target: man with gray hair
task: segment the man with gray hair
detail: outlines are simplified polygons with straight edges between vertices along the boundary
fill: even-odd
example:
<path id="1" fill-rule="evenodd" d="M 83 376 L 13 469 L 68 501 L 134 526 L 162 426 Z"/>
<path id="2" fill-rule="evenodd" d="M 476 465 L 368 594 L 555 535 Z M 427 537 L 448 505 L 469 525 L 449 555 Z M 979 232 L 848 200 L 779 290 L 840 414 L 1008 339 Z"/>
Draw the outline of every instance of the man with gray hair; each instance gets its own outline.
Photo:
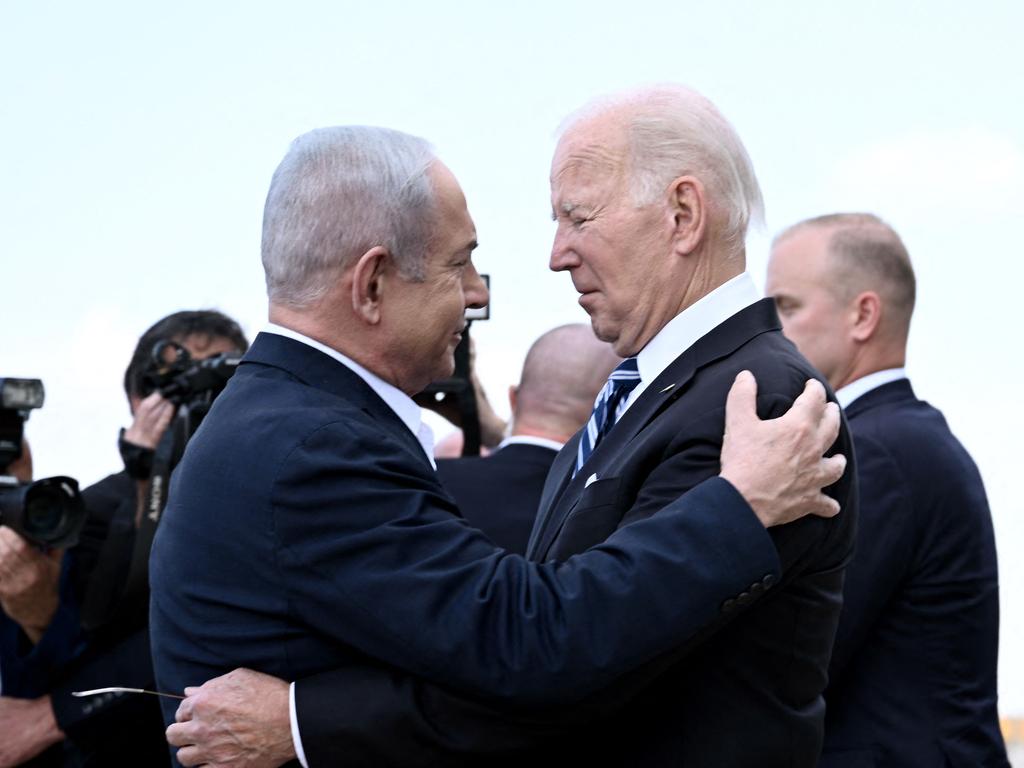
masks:
<path id="1" fill-rule="evenodd" d="M 867 764 L 887 768 L 902 766 L 1008 766 L 997 714 L 998 578 L 992 522 L 982 481 L 974 462 L 950 430 L 941 413 L 915 396 L 904 367 L 916 286 L 909 255 L 898 234 L 876 215 L 846 212 L 809 219 L 784 230 L 773 242 L 766 287 L 777 303 L 785 333 L 829 379 L 848 418 L 856 449 L 861 511 L 856 555 L 847 573 L 843 607 L 830 669 L 823 768 Z"/>
<path id="2" fill-rule="evenodd" d="M 329 129 L 298 139 L 271 185 L 264 242 L 273 325 L 259 338 L 191 444 L 179 470 L 153 554 L 153 629 L 158 678 L 172 692 L 244 664 L 283 679 L 237 671 L 190 690 L 167 734 L 183 764 L 275 765 L 295 756 L 311 765 L 407 765 L 464 760 L 455 753 L 506 751 L 560 733 L 554 750 L 621 764 L 811 765 L 820 746 L 822 689 L 852 525 L 850 481 L 841 458 L 820 459 L 840 431 L 819 428 L 824 386 L 779 332 L 772 303 L 757 302 L 742 266 L 746 215 L 760 200 L 748 158 L 730 128 L 710 103 L 690 91 L 647 92 L 578 120 L 562 137 L 553 169 L 553 205 L 559 225 L 550 266 L 570 272 L 598 336 L 632 359 L 611 374 L 585 429 L 558 455 L 529 549 L 533 562 L 505 553 L 460 520 L 431 469 L 429 443 L 407 395 L 451 371 L 464 309 L 488 298 L 471 261 L 476 235 L 455 177 L 415 139 L 380 129 Z M 420 216 L 420 241 L 363 226 L 367 209 L 385 211 L 389 226 Z M 624 707 L 600 728 L 576 728 L 583 720 Z M 422 259 L 419 266 L 396 260 L 402 242 Z M 291 215 L 284 254 L 273 230 Z M 418 157 L 399 171 L 392 159 Z M 434 195 L 415 193 L 420 178 Z M 282 293 L 292 272 L 303 278 Z"/>
<path id="3" fill-rule="evenodd" d="M 557 327 L 541 335 L 531 346 L 526 356 L 518 385 L 510 386 L 508 395 L 512 414 L 507 437 L 488 455 L 438 460 L 437 466 L 439 477 L 470 524 L 480 529 L 502 548 L 524 554 L 546 477 L 557 452 L 588 421 L 595 399 L 611 372 L 621 360 L 608 344 L 597 339 L 587 324 L 570 324 Z"/>

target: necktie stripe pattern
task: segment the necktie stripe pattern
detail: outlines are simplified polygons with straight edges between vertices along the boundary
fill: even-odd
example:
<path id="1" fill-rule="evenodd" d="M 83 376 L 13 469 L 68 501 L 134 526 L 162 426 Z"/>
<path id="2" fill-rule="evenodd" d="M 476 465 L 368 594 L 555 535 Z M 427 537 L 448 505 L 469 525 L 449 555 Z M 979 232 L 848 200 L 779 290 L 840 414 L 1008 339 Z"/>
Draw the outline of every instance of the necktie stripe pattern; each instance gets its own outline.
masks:
<path id="1" fill-rule="evenodd" d="M 576 463 L 573 476 L 577 474 L 604 435 L 608 433 L 623 411 L 629 394 L 640 382 L 636 358 L 627 358 L 611 373 L 605 385 L 596 398 L 593 411 L 579 442 Z"/>

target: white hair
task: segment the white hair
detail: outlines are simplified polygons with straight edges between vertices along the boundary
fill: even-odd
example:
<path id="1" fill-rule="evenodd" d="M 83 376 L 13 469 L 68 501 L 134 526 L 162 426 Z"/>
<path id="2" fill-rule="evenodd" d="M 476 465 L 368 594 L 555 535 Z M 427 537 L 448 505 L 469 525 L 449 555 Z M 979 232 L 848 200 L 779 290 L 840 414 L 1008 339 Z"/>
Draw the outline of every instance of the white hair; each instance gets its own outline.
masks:
<path id="1" fill-rule="evenodd" d="M 316 129 L 295 139 L 274 173 L 264 207 L 261 253 L 270 301 L 301 308 L 320 298 L 333 280 L 366 251 L 381 245 L 392 255 L 403 274 L 421 280 L 434 219 L 435 192 L 428 171 L 435 158 L 431 145 L 420 138 L 385 128 L 362 126 L 344 126 Z"/>
<path id="2" fill-rule="evenodd" d="M 597 98 L 572 114 L 561 125 L 558 133 L 563 134 L 579 123 L 614 112 L 624 114 L 630 148 L 629 165 L 631 193 L 636 205 L 647 205 L 658 199 L 674 179 L 684 175 L 694 175 L 703 181 L 713 205 L 717 205 L 726 216 L 722 237 L 737 246 L 742 247 L 750 221 L 763 222 L 765 205 L 751 160 L 734 128 L 707 98 L 685 86 L 668 84 L 633 89 Z"/>

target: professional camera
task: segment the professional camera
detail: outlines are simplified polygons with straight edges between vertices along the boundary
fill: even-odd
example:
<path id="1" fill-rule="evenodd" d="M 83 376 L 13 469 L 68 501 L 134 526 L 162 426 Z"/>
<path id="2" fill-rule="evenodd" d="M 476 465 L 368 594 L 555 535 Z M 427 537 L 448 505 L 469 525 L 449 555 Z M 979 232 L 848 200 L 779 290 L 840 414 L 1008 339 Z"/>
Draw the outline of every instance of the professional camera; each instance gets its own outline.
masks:
<path id="1" fill-rule="evenodd" d="M 153 349 L 151 366 L 143 376 L 143 394 L 159 391 L 162 396 L 178 406 L 187 405 L 191 409 L 209 405 L 224 388 L 240 362 L 241 354 L 220 354 L 197 361 L 192 359 L 187 349 L 175 342 L 165 340 L 157 343 Z"/>
<path id="2" fill-rule="evenodd" d="M 8 467 L 21 456 L 24 423 L 31 410 L 39 408 L 43 405 L 45 394 L 42 382 L 37 379 L 0 378 L 0 524 L 8 526 L 32 543 L 45 547 L 66 547 L 75 544 L 85 519 L 85 509 L 80 496 L 77 482 L 72 478 L 59 476 L 21 484 L 16 478 L 4 475 Z"/>

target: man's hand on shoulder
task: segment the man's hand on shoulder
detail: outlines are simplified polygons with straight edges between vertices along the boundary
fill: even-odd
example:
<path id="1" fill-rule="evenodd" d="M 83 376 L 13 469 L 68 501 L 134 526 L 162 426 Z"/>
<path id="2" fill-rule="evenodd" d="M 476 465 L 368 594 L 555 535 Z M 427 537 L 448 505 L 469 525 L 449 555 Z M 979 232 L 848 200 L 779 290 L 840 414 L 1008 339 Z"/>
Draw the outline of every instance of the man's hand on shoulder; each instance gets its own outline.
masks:
<path id="1" fill-rule="evenodd" d="M 186 697 L 177 710 L 176 723 L 169 726 L 166 732 L 168 743 L 179 748 L 176 759 L 184 766 L 207 765 L 218 768 L 275 768 L 296 757 L 291 731 L 288 682 L 248 669 L 237 669 L 196 688 L 185 688 Z"/>
<path id="2" fill-rule="evenodd" d="M 761 421 L 756 412 L 757 383 L 750 371 L 743 371 L 737 377 L 728 395 L 726 406 L 726 428 L 721 455 L 721 477 L 727 480 L 743 495 L 765 527 L 788 523 L 809 514 L 830 518 L 840 512 L 838 502 L 823 493 L 822 489 L 839 480 L 845 470 L 846 459 L 842 454 L 823 459 L 824 454 L 838 437 L 841 420 L 838 405 L 827 402 L 824 388 L 817 380 L 810 380 L 787 414 L 775 419 Z"/>

